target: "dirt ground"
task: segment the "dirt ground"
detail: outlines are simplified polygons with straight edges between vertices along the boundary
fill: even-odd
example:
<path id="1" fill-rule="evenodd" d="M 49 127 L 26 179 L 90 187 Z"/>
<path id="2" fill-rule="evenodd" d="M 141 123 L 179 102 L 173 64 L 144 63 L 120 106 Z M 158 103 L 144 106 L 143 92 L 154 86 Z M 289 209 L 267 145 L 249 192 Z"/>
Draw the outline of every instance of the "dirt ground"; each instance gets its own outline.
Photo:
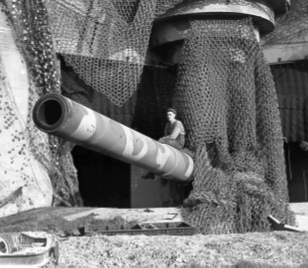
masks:
<path id="1" fill-rule="evenodd" d="M 278 231 L 267 233 L 255 233 L 215 235 L 171 236 L 166 235 L 154 236 L 148 236 L 142 235 L 134 236 L 122 235 L 112 236 L 74 237 L 70 237 L 60 242 L 60 266 L 79 266 L 95 267 L 99 266 L 103 267 L 114 266 L 153 266 L 157 267 L 168 266 L 202 267 L 303 267 L 308 267 L 308 231 L 302 232 L 293 232 Z M 290 206 L 301 221 L 300 227 L 307 231 L 308 224 L 307 220 L 308 210 L 307 203 L 295 203 Z"/>
<path id="2" fill-rule="evenodd" d="M 65 239 L 60 242 L 60 266 L 106 267 L 115 266 L 150 266 L 160 267 L 164 266 L 209 267 L 298 267 L 308 267 L 308 233 L 282 232 L 272 232 L 270 233 L 253 233 L 221 235 L 166 236 L 168 235 L 154 236 L 147 236 L 143 235 L 131 236 L 126 235 L 106 236 L 82 237 L 83 238 L 72 237 Z"/>
<path id="3" fill-rule="evenodd" d="M 108 236 L 89 232 L 82 235 L 79 229 L 83 226 L 92 227 L 96 225 L 114 227 L 115 230 L 119 230 L 119 225 L 129 229 L 135 222 L 134 214 L 137 218 L 148 217 L 155 212 L 141 212 L 137 213 L 133 210 L 125 210 L 121 216 L 129 217 L 129 212 L 134 212 L 130 217 L 131 221 L 124 221 L 122 217 L 117 217 L 117 221 L 109 219 L 108 210 L 88 208 L 40 208 L 5 217 L 0 219 L 0 232 L 43 231 L 54 234 L 59 240 L 60 257 L 59 262 L 59 267 L 79 267 L 146 266 L 164 267 L 168 266 L 203 267 L 308 267 L 308 231 L 296 232 L 277 231 L 265 233 L 256 233 L 213 235 L 205 235 L 197 234 L 189 236 L 154 235 L 150 236 L 142 235 L 118 235 Z M 306 205 L 297 206 L 296 214 L 305 217 L 308 213 Z M 110 210 L 113 216 L 121 210 Z M 303 220 L 303 227 L 307 226 L 308 222 Z M 108 216 L 104 220 L 101 212 Z M 161 216 L 155 214 L 154 218 L 156 219 Z M 162 213 L 165 210 L 157 210 Z M 168 209 L 169 215 L 172 210 Z"/>

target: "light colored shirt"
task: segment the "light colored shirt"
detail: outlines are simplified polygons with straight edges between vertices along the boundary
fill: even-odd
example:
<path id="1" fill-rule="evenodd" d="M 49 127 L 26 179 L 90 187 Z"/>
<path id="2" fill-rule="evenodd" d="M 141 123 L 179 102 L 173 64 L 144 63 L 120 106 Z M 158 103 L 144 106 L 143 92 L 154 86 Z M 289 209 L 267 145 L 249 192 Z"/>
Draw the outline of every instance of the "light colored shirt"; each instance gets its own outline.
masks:
<path id="1" fill-rule="evenodd" d="M 165 125 L 164 135 L 167 136 L 171 136 L 171 138 L 176 139 L 180 135 L 185 135 L 185 130 L 183 125 L 181 121 L 177 120 L 176 119 L 173 123 L 169 122 Z"/>

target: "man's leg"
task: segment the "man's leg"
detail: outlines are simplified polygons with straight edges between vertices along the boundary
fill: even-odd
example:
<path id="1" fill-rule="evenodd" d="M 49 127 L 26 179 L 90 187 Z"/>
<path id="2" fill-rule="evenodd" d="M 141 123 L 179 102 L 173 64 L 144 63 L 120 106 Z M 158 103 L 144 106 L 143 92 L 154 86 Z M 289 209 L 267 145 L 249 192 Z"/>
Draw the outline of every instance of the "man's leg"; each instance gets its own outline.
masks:
<path id="1" fill-rule="evenodd" d="M 176 149 L 180 150 L 184 147 L 176 140 L 167 138 L 164 137 L 158 140 L 158 141 L 163 144 L 166 144 Z"/>

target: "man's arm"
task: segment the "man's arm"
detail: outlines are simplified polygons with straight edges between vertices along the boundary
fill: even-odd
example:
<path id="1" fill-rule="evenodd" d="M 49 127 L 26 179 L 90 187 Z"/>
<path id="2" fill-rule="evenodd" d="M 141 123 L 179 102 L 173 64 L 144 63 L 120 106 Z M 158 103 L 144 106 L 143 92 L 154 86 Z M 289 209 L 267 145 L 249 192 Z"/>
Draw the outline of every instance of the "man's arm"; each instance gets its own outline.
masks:
<path id="1" fill-rule="evenodd" d="M 167 137 L 171 139 L 176 139 L 180 133 L 181 132 L 180 123 L 177 121 L 175 124 L 175 125 L 174 129 L 173 129 L 171 134 L 164 137 Z"/>
<path id="2" fill-rule="evenodd" d="M 170 136 L 171 139 L 176 139 L 180 133 L 181 131 L 181 129 L 180 128 L 176 126 Z"/>
<path id="3" fill-rule="evenodd" d="M 164 132 L 164 136 L 167 136 L 168 135 L 167 131 L 168 123 L 165 125 Z"/>

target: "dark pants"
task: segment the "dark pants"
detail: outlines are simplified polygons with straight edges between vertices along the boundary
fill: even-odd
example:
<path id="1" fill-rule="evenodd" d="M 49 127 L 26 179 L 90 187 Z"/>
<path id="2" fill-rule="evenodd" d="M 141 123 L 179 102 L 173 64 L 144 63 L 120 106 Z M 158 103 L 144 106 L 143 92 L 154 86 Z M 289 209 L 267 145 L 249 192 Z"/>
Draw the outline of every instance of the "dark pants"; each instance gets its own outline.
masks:
<path id="1" fill-rule="evenodd" d="M 164 137 L 163 137 L 158 140 L 158 141 L 163 144 L 166 144 L 170 146 L 179 150 L 183 149 L 184 143 L 183 145 L 180 141 Z"/>

